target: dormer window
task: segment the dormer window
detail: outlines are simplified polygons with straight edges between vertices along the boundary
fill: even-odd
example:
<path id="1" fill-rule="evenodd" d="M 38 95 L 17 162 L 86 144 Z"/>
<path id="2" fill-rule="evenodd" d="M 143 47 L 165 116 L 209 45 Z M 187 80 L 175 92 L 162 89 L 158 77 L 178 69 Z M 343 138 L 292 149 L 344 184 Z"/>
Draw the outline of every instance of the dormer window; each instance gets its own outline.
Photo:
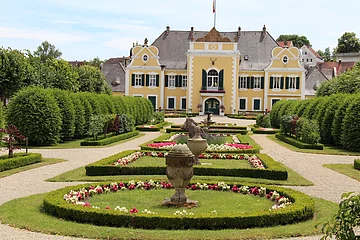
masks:
<path id="1" fill-rule="evenodd" d="M 247 55 L 245 55 L 244 58 L 244 60 L 249 60 L 249 56 Z"/>
<path id="2" fill-rule="evenodd" d="M 286 64 L 288 63 L 288 58 L 285 54 L 285 56 L 283 56 L 282 61 L 285 65 Z"/>
<path id="3" fill-rule="evenodd" d="M 149 61 L 148 60 L 148 56 L 149 55 L 145 54 L 142 56 L 142 60 L 145 62 Z"/>

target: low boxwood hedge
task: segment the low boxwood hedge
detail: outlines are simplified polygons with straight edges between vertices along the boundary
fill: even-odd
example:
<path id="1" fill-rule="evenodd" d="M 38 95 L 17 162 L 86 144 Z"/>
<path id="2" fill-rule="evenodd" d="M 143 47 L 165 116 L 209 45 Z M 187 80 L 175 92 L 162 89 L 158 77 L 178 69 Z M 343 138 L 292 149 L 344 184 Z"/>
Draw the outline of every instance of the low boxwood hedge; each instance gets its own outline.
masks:
<path id="1" fill-rule="evenodd" d="M 180 217 L 175 215 L 168 215 L 140 213 L 132 214 L 125 214 L 115 210 L 98 209 L 86 207 L 80 205 L 67 203 L 63 198 L 64 195 L 69 193 L 70 191 L 89 187 L 89 185 L 81 185 L 68 187 L 48 193 L 44 198 L 43 205 L 46 212 L 59 218 L 102 226 L 139 228 L 148 229 L 207 229 L 211 230 L 230 229 L 242 229 L 260 227 L 264 227 L 290 224 L 308 220 L 313 218 L 315 206 L 314 200 L 310 197 L 294 190 L 270 186 L 266 186 L 267 192 L 276 191 L 291 200 L 293 203 L 285 208 L 272 211 L 268 211 L 252 212 L 244 214 L 235 212 L 228 215 L 214 214 L 188 215 Z M 96 183 L 96 185 L 104 185 L 109 183 Z"/>
<path id="2" fill-rule="evenodd" d="M 355 159 L 354 162 L 354 168 L 358 170 L 360 170 L 360 159 Z"/>
<path id="3" fill-rule="evenodd" d="M 260 178 L 276 180 L 286 180 L 288 176 L 287 170 L 279 163 L 273 160 L 272 158 L 265 154 L 256 154 L 262 162 L 266 169 L 259 169 L 251 168 L 247 169 L 239 168 L 208 168 L 204 167 L 198 168 L 194 165 L 194 175 L 213 176 L 232 176 L 241 177 Z M 121 175 L 166 175 L 166 166 L 156 166 L 152 167 L 148 166 L 140 167 L 132 167 L 131 164 L 124 166 L 113 166 L 112 164 L 117 160 L 123 157 L 127 156 L 136 151 L 137 150 L 126 151 L 109 157 L 96 162 L 85 166 L 86 171 L 86 175 L 91 176 Z"/>
<path id="4" fill-rule="evenodd" d="M 15 153 L 12 158 L 8 158 L 8 155 L 6 155 L 0 156 L 0 172 L 28 165 L 43 161 L 42 160 L 42 155 L 38 153 Z"/>
<path id="5" fill-rule="evenodd" d="M 129 132 L 113 136 L 102 139 L 97 141 L 93 140 L 84 141 L 79 144 L 82 146 L 101 146 L 106 145 L 123 140 L 136 136 L 139 134 L 139 131 L 136 130 L 136 131 Z"/>
<path id="6" fill-rule="evenodd" d="M 280 129 L 266 130 L 261 129 L 263 128 L 253 128 L 252 131 L 254 134 L 273 134 L 280 133 Z"/>
<path id="7" fill-rule="evenodd" d="M 225 115 L 230 118 L 240 119 L 249 120 L 256 120 L 257 116 L 252 116 L 250 115 L 246 116 L 244 115 L 230 114 Z"/>
<path id="8" fill-rule="evenodd" d="M 240 129 L 232 128 L 219 128 L 215 127 L 217 128 L 211 128 L 209 129 L 209 133 L 232 133 L 237 134 L 237 133 L 245 135 L 246 133 L 247 135 L 247 131 L 246 129 L 238 128 Z M 183 129 L 179 128 L 167 128 L 166 131 L 167 133 L 178 132 L 188 132 Z"/>
<path id="9" fill-rule="evenodd" d="M 278 133 L 274 136 L 277 138 L 282 141 L 292 145 L 301 149 L 312 149 L 323 150 L 324 145 L 322 144 L 309 144 L 301 142 L 301 141 L 291 137 Z"/>
<path id="10" fill-rule="evenodd" d="M 137 125 L 136 130 L 143 131 L 152 132 L 159 131 L 165 126 L 169 123 L 165 121 L 166 122 L 163 122 L 153 125 L 153 127 L 144 127 L 144 125 L 140 126 L 138 126 Z"/>

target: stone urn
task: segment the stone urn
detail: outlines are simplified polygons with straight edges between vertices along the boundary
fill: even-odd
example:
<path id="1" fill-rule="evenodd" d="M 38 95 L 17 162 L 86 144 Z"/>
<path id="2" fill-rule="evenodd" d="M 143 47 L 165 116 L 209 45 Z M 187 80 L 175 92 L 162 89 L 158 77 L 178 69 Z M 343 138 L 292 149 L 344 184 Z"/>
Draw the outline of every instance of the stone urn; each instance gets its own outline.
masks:
<path id="1" fill-rule="evenodd" d="M 185 194 L 185 190 L 187 185 L 189 184 L 194 172 L 193 169 L 194 160 L 194 156 L 186 145 L 175 145 L 166 157 L 166 174 L 169 181 L 175 188 L 175 194 L 170 198 L 164 199 L 163 206 L 197 206 L 198 202 L 196 201 L 189 200 Z"/>
<path id="2" fill-rule="evenodd" d="M 195 156 L 195 164 L 201 164 L 201 162 L 199 160 L 199 155 L 205 151 L 207 147 L 207 140 L 202 138 L 200 134 L 200 126 L 196 126 L 195 129 L 195 134 L 193 138 L 188 139 L 187 143 L 188 147 L 190 150 Z"/>

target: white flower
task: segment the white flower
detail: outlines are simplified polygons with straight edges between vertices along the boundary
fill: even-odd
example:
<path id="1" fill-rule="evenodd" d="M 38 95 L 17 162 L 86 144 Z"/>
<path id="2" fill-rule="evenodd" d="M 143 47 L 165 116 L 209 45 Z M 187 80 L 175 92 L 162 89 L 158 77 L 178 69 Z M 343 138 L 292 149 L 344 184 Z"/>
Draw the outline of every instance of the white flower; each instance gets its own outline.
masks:
<path id="1" fill-rule="evenodd" d="M 124 207 L 122 207 L 116 206 L 114 210 L 120 211 L 121 212 L 128 213 L 128 209 L 127 209 Z"/>

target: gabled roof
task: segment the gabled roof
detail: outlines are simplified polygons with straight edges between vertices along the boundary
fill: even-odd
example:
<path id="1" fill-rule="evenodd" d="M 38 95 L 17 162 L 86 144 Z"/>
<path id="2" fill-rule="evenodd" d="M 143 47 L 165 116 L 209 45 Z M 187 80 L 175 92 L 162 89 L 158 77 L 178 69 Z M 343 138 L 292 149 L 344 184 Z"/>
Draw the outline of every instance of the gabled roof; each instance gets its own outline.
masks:
<path id="1" fill-rule="evenodd" d="M 336 69 L 336 75 L 341 74 L 351 69 L 355 66 L 356 62 L 318 62 L 316 66 L 322 71 L 332 69 L 332 70 Z"/>
<path id="2" fill-rule="evenodd" d="M 241 53 L 242 59 L 240 66 L 241 69 L 254 70 L 263 70 L 270 62 L 271 53 L 272 49 L 278 45 L 271 35 L 265 30 L 265 36 L 262 31 L 247 31 L 225 32 L 220 32 L 220 34 L 223 38 L 227 38 L 232 42 L 238 42 L 238 49 Z M 185 69 L 187 61 L 187 51 L 189 50 L 190 42 L 200 38 L 204 38 L 208 31 L 188 31 L 166 30 L 151 44 L 159 49 L 160 61 L 161 65 L 165 65 L 166 68 L 175 69 Z M 248 55 L 248 60 L 244 60 L 244 55 Z"/>
<path id="3" fill-rule="evenodd" d="M 305 95 L 315 95 L 315 89 L 322 83 L 328 80 L 329 78 L 317 67 L 310 67 L 306 75 L 305 84 Z"/>
<path id="4" fill-rule="evenodd" d="M 306 47 L 312 54 L 313 55 L 317 58 L 322 59 L 324 59 L 310 46 L 305 45 L 302 47 Z"/>
<path id="5" fill-rule="evenodd" d="M 125 90 L 125 61 L 129 61 L 131 59 L 128 57 L 123 57 L 119 58 L 111 58 L 105 62 L 102 66 L 101 70 L 104 75 L 105 75 L 108 85 L 112 88 L 112 92 L 124 92 Z"/>
<path id="6" fill-rule="evenodd" d="M 284 48 L 285 47 L 293 47 L 294 46 L 292 41 L 278 41 L 277 43 L 279 46 Z"/>

